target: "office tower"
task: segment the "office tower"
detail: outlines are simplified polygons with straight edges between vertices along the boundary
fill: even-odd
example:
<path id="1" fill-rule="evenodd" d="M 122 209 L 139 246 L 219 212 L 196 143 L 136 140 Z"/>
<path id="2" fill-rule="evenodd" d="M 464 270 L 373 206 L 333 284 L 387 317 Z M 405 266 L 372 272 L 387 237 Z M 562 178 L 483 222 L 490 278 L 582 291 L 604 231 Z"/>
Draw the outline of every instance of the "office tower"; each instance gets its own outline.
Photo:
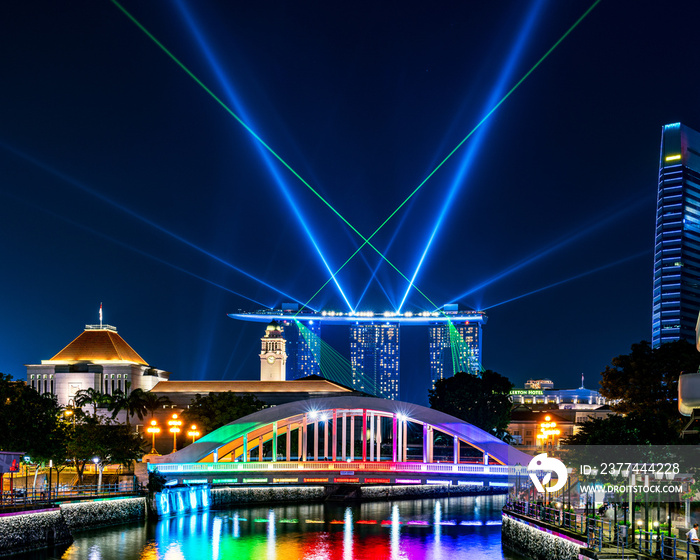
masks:
<path id="1" fill-rule="evenodd" d="M 428 326 L 429 336 L 429 351 L 431 382 L 431 389 L 437 380 L 452 376 L 459 371 L 463 371 L 474 374 L 479 374 L 481 370 L 481 321 L 456 321 L 448 324 L 442 323 L 433 323 Z M 449 315 L 452 311 L 446 306 L 445 313 Z"/>
<path id="2" fill-rule="evenodd" d="M 350 325 L 350 359 L 352 370 L 352 388 L 384 398 L 395 400 L 399 399 L 399 359 L 400 347 L 399 326 L 398 322 L 358 322 Z"/>
<path id="3" fill-rule="evenodd" d="M 695 329 L 700 308 L 700 134 L 679 123 L 664 125 L 662 132 L 659 168 L 654 261 L 652 329 L 652 347 L 656 348 L 661 344 L 682 339 L 695 343 Z"/>
<path id="4" fill-rule="evenodd" d="M 321 322 L 312 320 L 297 321 L 292 319 L 285 319 L 281 321 L 284 326 L 284 333 L 287 343 L 286 348 L 288 356 L 287 363 L 287 379 L 292 380 L 312 375 L 321 375 L 319 362 L 321 343 Z"/>

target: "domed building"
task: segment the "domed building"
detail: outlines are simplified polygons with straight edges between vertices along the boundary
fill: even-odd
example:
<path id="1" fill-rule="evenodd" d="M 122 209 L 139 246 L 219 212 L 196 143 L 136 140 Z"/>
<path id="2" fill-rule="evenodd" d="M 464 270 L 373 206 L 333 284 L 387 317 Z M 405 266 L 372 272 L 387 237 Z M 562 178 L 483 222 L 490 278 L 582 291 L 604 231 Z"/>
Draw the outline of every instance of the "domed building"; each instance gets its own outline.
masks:
<path id="1" fill-rule="evenodd" d="M 42 394 L 52 394 L 56 396 L 59 404 L 63 406 L 71 406 L 76 393 L 81 390 L 93 389 L 106 394 L 112 394 L 116 391 L 130 392 L 138 388 L 149 392 L 159 381 L 166 381 L 171 373 L 150 366 L 118 333 L 116 327 L 108 325 L 86 325 L 85 330 L 64 348 L 50 359 L 41 361 L 39 365 L 27 365 L 27 384 Z"/>

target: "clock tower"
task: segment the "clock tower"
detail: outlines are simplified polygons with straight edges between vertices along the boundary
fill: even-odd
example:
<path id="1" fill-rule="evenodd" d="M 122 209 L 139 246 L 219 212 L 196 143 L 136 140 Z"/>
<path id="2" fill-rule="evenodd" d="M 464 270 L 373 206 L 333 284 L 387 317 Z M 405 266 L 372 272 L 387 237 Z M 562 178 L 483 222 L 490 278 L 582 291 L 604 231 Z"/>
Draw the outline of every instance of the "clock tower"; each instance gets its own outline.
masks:
<path id="1" fill-rule="evenodd" d="M 287 355 L 285 350 L 286 342 L 283 336 L 283 327 L 274 320 L 266 327 L 265 335 L 261 339 L 261 351 L 260 355 L 261 364 L 260 377 L 261 381 L 286 381 L 286 365 Z"/>

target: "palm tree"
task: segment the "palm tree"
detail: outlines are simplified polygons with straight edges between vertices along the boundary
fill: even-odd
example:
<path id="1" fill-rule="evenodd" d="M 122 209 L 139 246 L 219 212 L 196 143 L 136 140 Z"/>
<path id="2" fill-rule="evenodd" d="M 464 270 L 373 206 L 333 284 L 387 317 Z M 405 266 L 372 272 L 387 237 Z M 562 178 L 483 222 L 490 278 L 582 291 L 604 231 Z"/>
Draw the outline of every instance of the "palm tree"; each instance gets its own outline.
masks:
<path id="1" fill-rule="evenodd" d="M 107 404 L 109 396 L 93 388 L 91 388 L 78 390 L 74 397 L 74 403 L 76 407 L 81 408 L 90 405 L 93 407 L 93 417 L 97 417 L 96 412 L 98 406 Z"/>
<path id="2" fill-rule="evenodd" d="M 152 419 L 154 416 L 155 412 L 163 408 L 172 404 L 172 401 L 166 396 L 162 395 L 160 396 L 155 393 L 149 392 L 145 392 L 143 398 L 145 405 L 146 410 L 150 411 Z"/>
<path id="3" fill-rule="evenodd" d="M 130 427 L 130 417 L 135 416 L 142 420 L 147 411 L 145 400 L 146 393 L 140 387 L 127 394 L 120 390 L 115 391 L 111 397 L 108 407 L 112 414 L 114 420 L 121 410 L 126 411 L 126 425 Z M 127 392 L 131 383 L 126 383 Z"/>

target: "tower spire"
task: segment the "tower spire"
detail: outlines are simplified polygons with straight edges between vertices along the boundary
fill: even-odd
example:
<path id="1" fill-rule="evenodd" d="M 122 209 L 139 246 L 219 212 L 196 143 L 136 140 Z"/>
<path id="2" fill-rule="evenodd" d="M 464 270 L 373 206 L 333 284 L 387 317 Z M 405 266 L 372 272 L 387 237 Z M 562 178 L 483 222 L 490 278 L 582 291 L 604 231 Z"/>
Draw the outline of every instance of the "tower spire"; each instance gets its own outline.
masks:
<path id="1" fill-rule="evenodd" d="M 102 303 L 101 301 L 99 311 L 100 329 L 102 329 L 103 323 L 103 314 Z"/>

